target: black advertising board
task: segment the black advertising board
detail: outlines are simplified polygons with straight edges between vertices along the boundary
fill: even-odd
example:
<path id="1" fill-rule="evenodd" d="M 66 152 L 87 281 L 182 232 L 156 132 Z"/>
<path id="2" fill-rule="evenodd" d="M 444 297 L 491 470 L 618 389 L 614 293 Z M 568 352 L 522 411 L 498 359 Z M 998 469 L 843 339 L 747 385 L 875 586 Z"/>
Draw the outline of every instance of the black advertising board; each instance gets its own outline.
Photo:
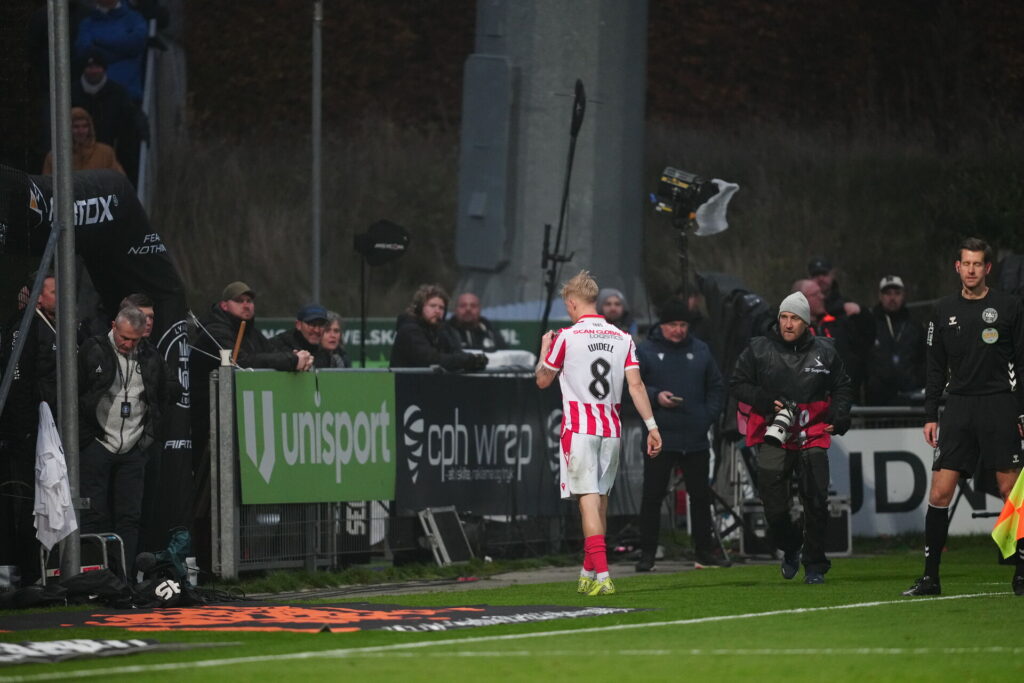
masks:
<path id="1" fill-rule="evenodd" d="M 561 511 L 558 487 L 559 435 L 562 415 L 560 394 L 556 386 L 540 392 L 531 376 L 473 376 L 442 374 L 397 373 L 395 377 L 397 450 L 396 501 L 402 511 L 452 505 L 462 513 L 510 516 L 555 516 Z M 636 514 L 639 510 L 642 474 L 639 445 L 643 429 L 631 405 L 623 405 L 624 438 L 618 479 L 610 498 L 610 514 Z"/>

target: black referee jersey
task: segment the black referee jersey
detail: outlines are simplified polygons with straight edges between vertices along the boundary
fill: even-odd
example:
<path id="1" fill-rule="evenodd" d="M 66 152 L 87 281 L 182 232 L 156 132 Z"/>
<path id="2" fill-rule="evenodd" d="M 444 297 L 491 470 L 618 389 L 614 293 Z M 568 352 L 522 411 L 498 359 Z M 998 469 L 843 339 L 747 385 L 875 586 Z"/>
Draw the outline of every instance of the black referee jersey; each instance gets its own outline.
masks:
<path id="1" fill-rule="evenodd" d="M 990 288 L 986 296 L 980 299 L 967 299 L 959 294 L 942 298 L 936 303 L 927 331 L 927 369 L 925 403 L 925 422 L 937 422 L 939 401 L 948 381 L 949 394 L 972 396 L 1009 392 L 1016 394 L 1019 415 L 1024 413 L 1024 387 L 1019 385 L 1024 376 L 1024 304 L 1019 298 Z"/>

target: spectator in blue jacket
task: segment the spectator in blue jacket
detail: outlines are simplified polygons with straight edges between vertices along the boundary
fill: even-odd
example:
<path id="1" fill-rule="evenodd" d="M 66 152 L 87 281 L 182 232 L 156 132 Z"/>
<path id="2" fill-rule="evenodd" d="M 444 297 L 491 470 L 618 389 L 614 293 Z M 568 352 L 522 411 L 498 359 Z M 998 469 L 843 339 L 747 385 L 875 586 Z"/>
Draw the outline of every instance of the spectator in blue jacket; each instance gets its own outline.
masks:
<path id="1" fill-rule="evenodd" d="M 673 300 L 661 308 L 658 325 L 652 328 L 647 339 L 638 346 L 641 376 L 646 387 L 663 440 L 663 451 L 657 458 L 644 458 L 644 482 L 640 517 L 641 557 L 635 569 L 641 572 L 653 570 L 658 542 L 661 509 L 673 468 L 681 466 L 689 501 L 688 507 L 695 549 L 695 567 L 727 566 L 725 559 L 714 552 L 712 537 L 709 428 L 717 419 L 723 408 L 726 395 L 722 376 L 707 345 L 689 333 L 689 325 L 695 314 L 681 301 Z"/>
<path id="2" fill-rule="evenodd" d="M 75 57 L 82 61 L 91 53 L 100 54 L 107 65 L 107 76 L 124 87 L 135 101 L 142 101 L 142 77 L 143 59 L 148 39 L 148 29 L 145 21 L 141 15 L 119 0 L 96 0 L 96 8 L 80 23 L 75 43 Z"/>

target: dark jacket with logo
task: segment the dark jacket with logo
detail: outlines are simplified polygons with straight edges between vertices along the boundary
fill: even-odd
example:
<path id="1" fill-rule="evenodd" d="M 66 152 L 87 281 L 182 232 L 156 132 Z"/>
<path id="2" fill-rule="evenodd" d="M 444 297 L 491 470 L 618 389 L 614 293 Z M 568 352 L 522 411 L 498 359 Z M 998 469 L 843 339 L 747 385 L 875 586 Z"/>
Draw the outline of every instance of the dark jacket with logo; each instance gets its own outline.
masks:
<path id="1" fill-rule="evenodd" d="M 746 443 L 751 446 L 763 442 L 764 432 L 774 415 L 773 402 L 784 398 L 796 403 L 800 413 L 790 429 L 791 437 L 784 446 L 792 450 L 815 447 L 828 448 L 831 436 L 824 430 L 827 423 L 835 426 L 834 434 L 841 435 L 849 429 L 852 398 L 850 382 L 841 359 L 831 339 L 812 335 L 809 331 L 790 344 L 781 337 L 776 323 L 765 336 L 751 339 L 746 349 L 741 353 L 729 383 L 732 392 L 740 403 L 739 412 L 749 411 L 739 419 L 746 418 Z"/>
<path id="2" fill-rule="evenodd" d="M 404 312 L 398 316 L 396 323 L 396 334 L 390 357 L 390 368 L 441 366 L 448 371 L 472 369 L 481 369 L 486 363 L 486 356 L 467 353 L 451 347 L 448 340 L 440 335 L 440 325 L 429 325 L 422 317 Z"/>
<path id="3" fill-rule="evenodd" d="M 84 448 L 103 432 L 96 414 L 98 403 L 114 382 L 117 374 L 116 351 L 112 345 L 107 333 L 88 338 L 80 347 L 78 355 L 79 409 L 79 437 L 80 447 Z M 180 391 L 175 374 L 167 370 L 164 360 L 152 344 L 140 342 L 135 351 L 135 357 L 139 364 L 144 391 L 140 398 L 147 408 L 143 421 L 143 435 L 138 444 L 140 448 L 146 448 L 157 436 L 156 429 L 169 398 Z"/>
<path id="4" fill-rule="evenodd" d="M 891 405 L 898 402 L 900 392 L 907 392 L 922 388 L 924 384 L 925 341 L 923 327 L 913 319 L 905 306 L 892 313 L 887 313 L 878 305 L 871 310 L 875 325 L 875 337 L 867 370 L 866 397 L 867 403 L 873 405 Z"/>
<path id="5" fill-rule="evenodd" d="M 641 376 L 645 384 L 666 451 L 678 451 L 691 452 L 709 448 L 708 430 L 720 414 L 725 402 L 725 388 L 722 376 L 707 345 L 702 341 L 691 336 L 678 343 L 667 340 L 662 333 L 660 326 L 654 326 L 646 339 L 637 347 Z M 677 406 L 665 409 L 658 403 L 657 396 L 663 390 L 685 399 Z"/>
<path id="6" fill-rule="evenodd" d="M 1020 385 L 1020 379 L 1024 374 L 1024 305 L 1019 298 L 991 288 L 982 299 L 966 299 L 958 294 L 942 298 L 935 305 L 927 331 L 925 422 L 937 422 L 939 402 L 944 389 L 953 395 L 976 396 L 1007 392 L 1014 396 L 1018 405 L 1019 414 L 1024 414 L 1024 391 Z"/>

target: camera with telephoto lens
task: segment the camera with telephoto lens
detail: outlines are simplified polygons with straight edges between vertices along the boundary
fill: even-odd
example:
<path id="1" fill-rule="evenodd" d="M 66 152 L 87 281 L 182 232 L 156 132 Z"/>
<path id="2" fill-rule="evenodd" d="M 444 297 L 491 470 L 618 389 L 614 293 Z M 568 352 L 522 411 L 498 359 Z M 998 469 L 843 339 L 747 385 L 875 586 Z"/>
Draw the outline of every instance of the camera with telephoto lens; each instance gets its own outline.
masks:
<path id="1" fill-rule="evenodd" d="M 789 438 L 788 430 L 792 425 L 799 411 L 795 402 L 784 398 L 778 399 L 784 406 L 777 412 L 766 430 L 764 440 L 769 444 L 780 448 Z"/>

